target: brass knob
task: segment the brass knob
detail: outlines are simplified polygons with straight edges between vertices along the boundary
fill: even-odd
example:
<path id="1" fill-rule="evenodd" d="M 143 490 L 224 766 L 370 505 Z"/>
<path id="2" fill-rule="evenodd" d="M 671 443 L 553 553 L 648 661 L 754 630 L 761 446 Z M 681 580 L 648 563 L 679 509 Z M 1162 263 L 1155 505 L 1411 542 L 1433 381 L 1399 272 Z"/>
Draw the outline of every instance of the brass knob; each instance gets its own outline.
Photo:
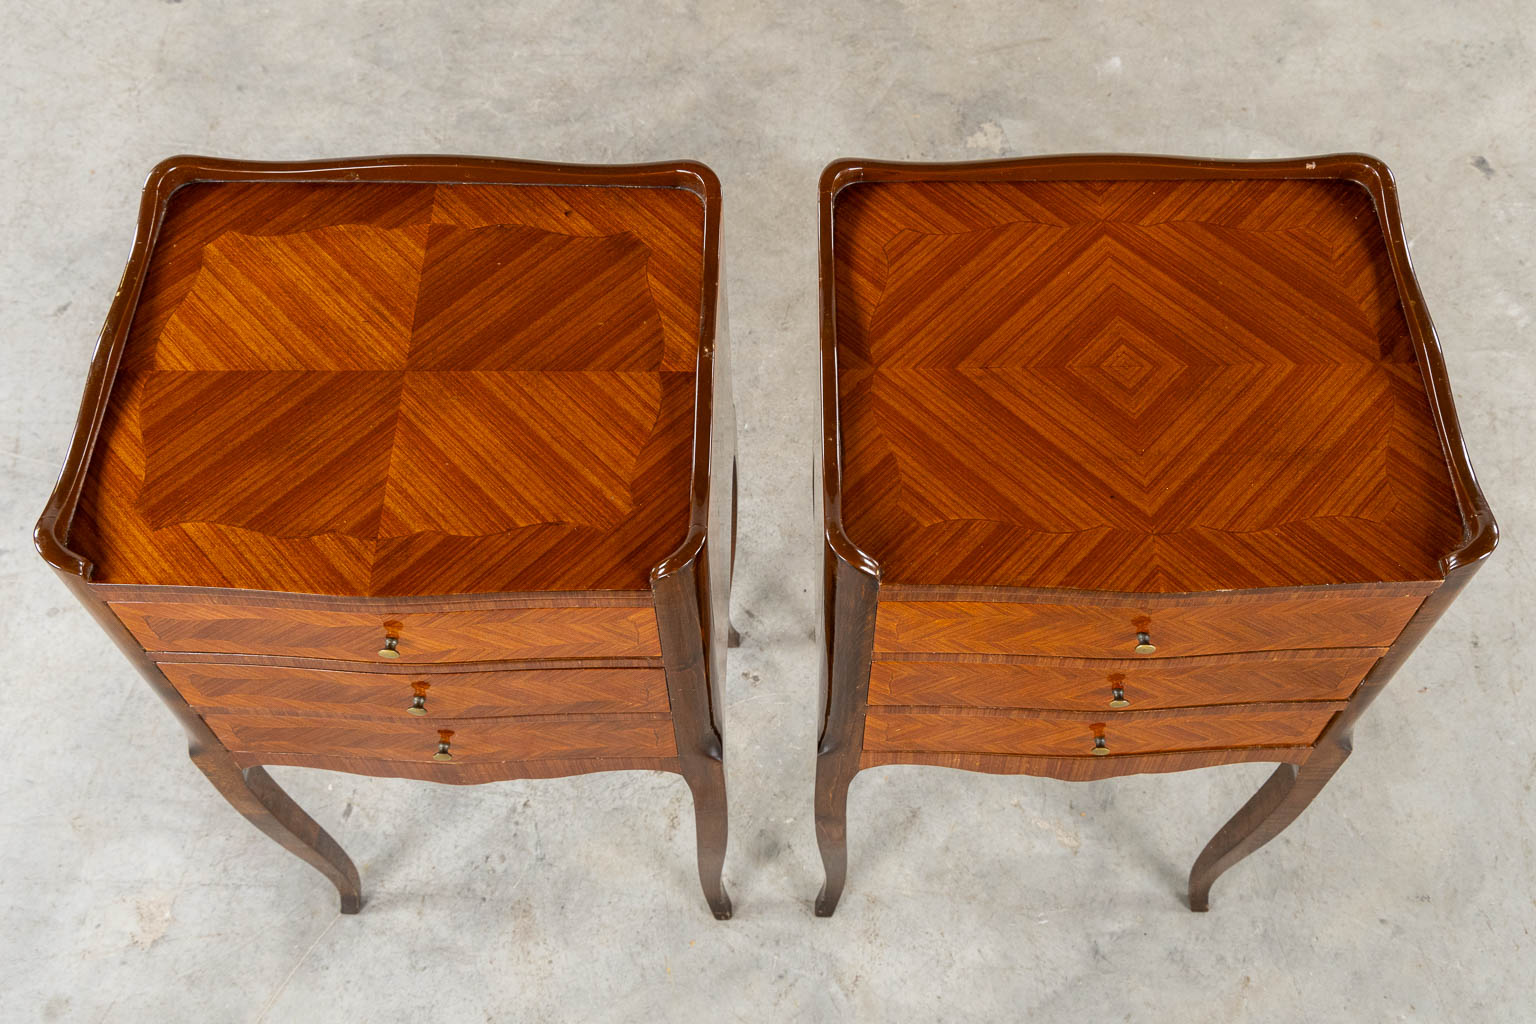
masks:
<path id="1" fill-rule="evenodd" d="M 438 733 L 439 739 L 437 752 L 433 756 L 433 761 L 445 762 L 453 760 L 453 756 L 450 750 L 450 739 L 453 734 L 452 731 L 443 730 Z"/>
<path id="2" fill-rule="evenodd" d="M 1156 646 L 1152 643 L 1149 633 L 1145 632 L 1137 632 L 1137 644 L 1134 650 L 1138 654 L 1152 654 L 1157 650 Z"/>
<path id="3" fill-rule="evenodd" d="M 390 659 L 394 659 L 400 656 L 398 649 L 398 638 L 393 636 L 387 636 L 384 642 L 384 646 L 377 652 L 379 657 Z"/>
<path id="4" fill-rule="evenodd" d="M 1092 754 L 1096 756 L 1101 756 L 1108 755 L 1110 752 L 1107 747 L 1107 743 L 1104 736 L 1096 736 L 1095 739 Z"/>
<path id="5" fill-rule="evenodd" d="M 424 681 L 412 682 L 413 697 L 410 706 L 406 709 L 408 713 L 418 716 L 423 716 L 428 714 L 426 706 L 426 696 L 430 685 Z"/>
<path id="6" fill-rule="evenodd" d="M 1112 687 L 1111 699 L 1108 705 L 1113 708 L 1124 708 L 1129 706 L 1130 702 L 1125 697 L 1124 690 L 1119 684 Z"/>

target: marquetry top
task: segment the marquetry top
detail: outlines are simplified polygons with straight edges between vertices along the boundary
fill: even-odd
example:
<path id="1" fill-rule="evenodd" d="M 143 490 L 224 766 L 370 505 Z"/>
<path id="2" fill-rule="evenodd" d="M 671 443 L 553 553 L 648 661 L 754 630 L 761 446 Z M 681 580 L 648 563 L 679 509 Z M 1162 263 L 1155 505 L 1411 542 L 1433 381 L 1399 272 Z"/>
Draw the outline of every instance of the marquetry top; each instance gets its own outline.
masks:
<path id="1" fill-rule="evenodd" d="M 695 372 L 699 353 L 706 217 L 702 196 L 685 188 L 558 184 L 254 180 L 193 183 L 175 190 L 164 209 L 68 538 L 69 547 L 94 563 L 95 582 L 222 587 L 329 594 L 398 595 L 649 588 L 649 571 L 679 545 L 689 530 Z"/>
<path id="2" fill-rule="evenodd" d="M 1351 180 L 1211 172 L 1182 179 L 1166 166 L 1144 181 L 1122 167 L 1100 181 L 1090 169 L 1068 180 L 924 180 L 920 170 L 846 185 L 830 195 L 835 277 L 833 304 L 842 450 L 842 519 L 848 538 L 880 565 L 884 582 L 1164 592 L 1442 578 L 1441 560 L 1460 545 L 1465 528 L 1379 213 L 1368 188 Z"/>

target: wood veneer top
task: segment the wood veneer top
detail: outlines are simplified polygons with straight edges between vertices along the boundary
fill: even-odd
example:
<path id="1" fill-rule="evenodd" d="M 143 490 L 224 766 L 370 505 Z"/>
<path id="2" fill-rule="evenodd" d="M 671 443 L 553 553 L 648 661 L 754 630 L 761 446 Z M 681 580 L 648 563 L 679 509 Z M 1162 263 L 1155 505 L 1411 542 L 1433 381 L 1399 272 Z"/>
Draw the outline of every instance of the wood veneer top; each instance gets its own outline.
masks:
<path id="1" fill-rule="evenodd" d="M 1337 180 L 1092 180 L 879 180 L 848 184 L 832 199 L 836 342 L 842 449 L 842 519 L 848 537 L 880 565 L 884 582 L 1155 592 L 1440 579 L 1439 559 L 1458 547 L 1464 528 L 1372 197 L 1362 185 Z"/>
<path id="2" fill-rule="evenodd" d="M 170 196 L 68 540 L 95 564 L 95 582 L 390 596 L 543 590 L 649 589 L 649 571 L 681 542 L 689 528 L 694 389 L 703 287 L 705 212 L 700 196 L 683 188 L 554 185 L 220 181 L 186 185 Z"/>

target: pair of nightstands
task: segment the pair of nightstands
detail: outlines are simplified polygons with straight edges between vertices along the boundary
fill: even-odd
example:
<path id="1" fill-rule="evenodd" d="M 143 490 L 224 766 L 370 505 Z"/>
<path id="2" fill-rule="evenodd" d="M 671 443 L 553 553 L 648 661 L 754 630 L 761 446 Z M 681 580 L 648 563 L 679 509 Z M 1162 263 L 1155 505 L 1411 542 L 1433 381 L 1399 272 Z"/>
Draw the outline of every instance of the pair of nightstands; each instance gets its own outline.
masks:
<path id="1" fill-rule="evenodd" d="M 718 259 L 720 185 L 698 163 L 602 168 L 440 157 L 265 165 L 177 157 L 150 176 L 134 251 L 102 336 L 66 467 L 36 531 L 39 549 L 182 720 L 196 765 L 246 817 L 336 883 L 346 912 L 362 903 L 356 869 L 338 846 L 261 768 L 276 763 L 461 784 L 640 768 L 683 774 L 696 800 L 700 880 L 716 917 L 732 913 L 720 876 L 727 842 L 721 711 L 735 527 L 734 431 Z M 1462 447 L 1436 342 L 1410 271 L 1387 170 L 1366 157 L 1256 163 L 1082 156 L 970 165 L 833 164 L 822 180 L 824 679 L 815 807 L 828 881 L 816 909 L 831 914 L 844 884 L 847 787 L 859 770 L 896 762 L 1085 779 L 1249 761 L 1279 762 L 1275 776 L 1210 844 L 1190 876 L 1191 907 L 1204 909 L 1211 881 L 1297 816 L 1347 756 L 1352 724 L 1494 545 L 1497 534 Z"/>

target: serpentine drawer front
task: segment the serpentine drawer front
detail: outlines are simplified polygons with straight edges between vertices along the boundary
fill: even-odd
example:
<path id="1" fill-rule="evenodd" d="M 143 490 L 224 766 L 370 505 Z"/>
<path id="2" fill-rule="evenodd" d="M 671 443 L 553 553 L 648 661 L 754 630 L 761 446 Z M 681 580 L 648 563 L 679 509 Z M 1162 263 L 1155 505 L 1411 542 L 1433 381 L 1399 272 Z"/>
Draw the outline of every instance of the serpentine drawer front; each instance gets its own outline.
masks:
<path id="1" fill-rule="evenodd" d="M 1408 262 L 1390 172 L 1364 155 L 1256 163 L 1103 155 L 934 166 L 847 160 L 829 165 L 821 180 L 821 435 L 819 500 L 824 523 L 826 679 L 817 757 L 816 828 L 827 875 L 816 913 L 833 913 L 847 878 L 847 788 L 858 771 L 902 763 L 1083 780 L 1251 761 L 1278 762 L 1273 778 L 1206 847 L 1189 875 L 1190 908 L 1204 911 L 1213 880 L 1297 817 L 1349 755 L 1354 723 L 1494 547 L 1498 532 L 1463 449 L 1440 350 Z"/>
<path id="2" fill-rule="evenodd" d="M 160 661 L 157 666 L 192 708 L 207 711 L 241 711 L 406 718 L 492 717 L 573 712 L 669 712 L 664 670 L 614 667 L 485 669 L 463 671 L 433 667 L 431 671 L 387 673 L 220 663 L 179 663 Z"/>
<path id="3" fill-rule="evenodd" d="M 652 657 L 661 655 L 655 612 L 649 603 L 628 607 L 541 607 L 432 612 L 361 612 L 164 602 L 140 603 L 112 602 L 110 607 L 147 651 L 275 655 L 388 664 L 482 661 L 512 658 Z"/>
<path id="4" fill-rule="evenodd" d="M 721 878 L 727 827 L 718 690 L 724 669 L 734 525 L 734 419 L 719 291 L 719 182 L 695 162 L 592 168 L 489 159 L 408 157 L 281 165 L 177 156 L 154 169 L 145 190 L 137 239 L 87 381 L 79 425 L 61 479 L 37 526 L 37 547 L 183 722 L 194 762 L 239 812 L 335 884 L 345 913 L 361 908 L 361 885 L 351 859 L 266 775 L 263 765 L 291 765 L 459 784 L 642 768 L 682 774 L 695 800 L 701 887 L 716 918 L 732 913 Z"/>

